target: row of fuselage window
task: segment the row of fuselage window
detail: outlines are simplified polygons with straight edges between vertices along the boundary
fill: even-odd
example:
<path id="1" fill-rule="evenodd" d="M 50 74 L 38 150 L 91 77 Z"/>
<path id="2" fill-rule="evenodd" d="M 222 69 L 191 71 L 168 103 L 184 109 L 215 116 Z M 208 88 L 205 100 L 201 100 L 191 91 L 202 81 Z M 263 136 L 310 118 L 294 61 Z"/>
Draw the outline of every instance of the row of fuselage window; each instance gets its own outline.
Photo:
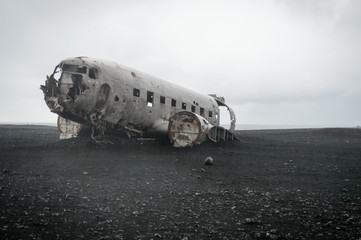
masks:
<path id="1" fill-rule="evenodd" d="M 147 91 L 147 106 L 152 107 L 153 107 L 154 99 L 154 92 Z M 133 89 L 133 96 L 138 97 L 140 97 L 140 89 L 134 88 Z M 162 104 L 166 104 L 166 97 L 164 96 L 160 96 L 160 103 Z M 171 101 L 171 105 L 172 107 L 176 107 L 177 105 L 177 100 L 172 98 Z M 200 110 L 199 114 L 203 117 L 205 116 L 205 109 L 201 107 L 200 106 Z M 187 110 L 187 103 L 182 102 L 182 106 L 181 106 L 183 110 Z M 191 111 L 195 113 L 196 111 L 196 107 L 195 105 L 191 105 Z M 212 111 L 208 111 L 208 117 L 212 118 L 213 117 L 213 113 Z"/>

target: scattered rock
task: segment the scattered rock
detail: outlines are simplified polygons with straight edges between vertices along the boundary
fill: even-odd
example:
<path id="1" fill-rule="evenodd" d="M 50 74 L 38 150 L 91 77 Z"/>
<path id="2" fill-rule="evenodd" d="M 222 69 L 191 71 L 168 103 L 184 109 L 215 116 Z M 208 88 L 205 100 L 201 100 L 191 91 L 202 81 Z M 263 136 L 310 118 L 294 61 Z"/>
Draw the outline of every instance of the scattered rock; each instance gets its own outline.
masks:
<path id="1" fill-rule="evenodd" d="M 252 240 L 251 236 L 248 234 L 246 234 L 244 238 L 246 240 Z"/>
<path id="2" fill-rule="evenodd" d="M 209 156 L 205 159 L 205 165 L 212 165 L 213 163 L 213 158 Z"/>
<path id="3" fill-rule="evenodd" d="M 255 234 L 255 238 L 261 238 L 262 234 L 260 232 L 256 232 Z"/>
<path id="4" fill-rule="evenodd" d="M 156 233 L 154 235 L 155 238 L 162 238 L 162 236 L 160 234 Z"/>
<path id="5" fill-rule="evenodd" d="M 245 218 L 244 220 L 244 224 L 248 224 L 248 225 L 257 223 L 256 219 L 252 218 Z"/>

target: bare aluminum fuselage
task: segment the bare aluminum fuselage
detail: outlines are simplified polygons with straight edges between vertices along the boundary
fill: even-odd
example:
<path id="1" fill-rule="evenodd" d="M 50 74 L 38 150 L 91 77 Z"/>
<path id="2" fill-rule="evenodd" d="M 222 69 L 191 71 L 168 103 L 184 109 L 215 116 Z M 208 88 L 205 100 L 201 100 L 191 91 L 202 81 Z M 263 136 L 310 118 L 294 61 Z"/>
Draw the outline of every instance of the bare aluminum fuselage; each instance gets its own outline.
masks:
<path id="1" fill-rule="evenodd" d="M 170 118 L 180 111 L 189 111 L 205 119 L 211 126 L 219 126 L 219 105 L 226 105 L 220 101 L 221 98 L 200 93 L 194 91 L 122 65 L 112 62 L 84 57 L 64 59 L 56 68 L 53 73 L 47 80 L 45 86 L 42 86 L 46 102 L 51 111 L 66 119 L 86 125 L 105 125 L 110 126 L 114 129 L 123 129 L 142 134 L 146 131 L 167 131 Z M 230 110 L 231 118 L 233 114 L 233 131 L 234 127 L 235 116 Z"/>

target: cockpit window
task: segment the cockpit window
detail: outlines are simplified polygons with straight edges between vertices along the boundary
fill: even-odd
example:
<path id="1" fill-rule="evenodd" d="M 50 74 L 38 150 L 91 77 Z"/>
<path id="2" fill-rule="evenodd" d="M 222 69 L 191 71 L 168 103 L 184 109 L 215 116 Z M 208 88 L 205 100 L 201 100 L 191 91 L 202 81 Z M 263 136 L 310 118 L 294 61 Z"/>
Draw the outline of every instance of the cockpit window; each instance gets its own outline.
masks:
<path id="1" fill-rule="evenodd" d="M 97 79 L 98 77 L 98 73 L 97 69 L 93 68 L 90 68 L 89 71 L 89 77 L 93 79 Z"/>
<path id="2" fill-rule="evenodd" d="M 58 81 L 59 81 L 60 77 L 61 79 L 62 74 L 62 70 L 59 66 L 59 64 L 55 69 L 53 74 L 53 78 Z"/>
<path id="3" fill-rule="evenodd" d="M 62 66 L 62 70 L 67 72 L 82 73 L 86 73 L 87 69 L 85 66 L 72 65 L 68 64 L 63 64 Z"/>

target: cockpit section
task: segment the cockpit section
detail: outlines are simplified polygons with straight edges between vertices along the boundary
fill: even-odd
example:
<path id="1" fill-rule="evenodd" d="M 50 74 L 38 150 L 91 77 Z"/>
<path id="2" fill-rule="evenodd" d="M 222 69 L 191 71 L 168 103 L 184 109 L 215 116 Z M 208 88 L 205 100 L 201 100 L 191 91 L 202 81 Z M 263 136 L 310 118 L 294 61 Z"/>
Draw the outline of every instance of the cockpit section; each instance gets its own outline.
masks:
<path id="1" fill-rule="evenodd" d="M 70 114 L 77 117 L 84 118 L 88 111 L 93 107 L 92 100 L 89 101 L 98 89 L 95 80 L 99 79 L 99 71 L 96 67 L 90 66 L 81 62 L 71 62 L 67 60 L 57 65 L 51 75 L 47 77 L 45 84 L 41 86 L 44 96 L 46 102 L 51 111 L 58 113 L 59 115 Z M 85 111 L 79 111 L 79 109 L 83 109 Z"/>
<path id="2" fill-rule="evenodd" d="M 71 101 L 76 101 L 78 96 L 83 94 L 90 87 L 86 84 L 91 79 L 98 79 L 98 70 L 95 68 L 89 68 L 86 66 L 63 63 L 59 66 L 62 73 L 59 80 L 60 84 L 63 88 L 64 92 L 66 92 L 67 99 Z"/>
<path id="3" fill-rule="evenodd" d="M 64 101 L 71 101 L 75 102 L 78 96 L 83 94 L 89 87 L 89 82 L 93 79 L 98 79 L 99 76 L 97 68 L 89 67 L 82 65 L 71 64 L 65 63 L 61 63 L 55 67 L 53 74 L 47 79 L 46 86 L 43 86 L 42 88 L 45 94 L 50 97 L 56 97 L 58 93 L 59 95 L 65 94 L 66 98 Z"/>

